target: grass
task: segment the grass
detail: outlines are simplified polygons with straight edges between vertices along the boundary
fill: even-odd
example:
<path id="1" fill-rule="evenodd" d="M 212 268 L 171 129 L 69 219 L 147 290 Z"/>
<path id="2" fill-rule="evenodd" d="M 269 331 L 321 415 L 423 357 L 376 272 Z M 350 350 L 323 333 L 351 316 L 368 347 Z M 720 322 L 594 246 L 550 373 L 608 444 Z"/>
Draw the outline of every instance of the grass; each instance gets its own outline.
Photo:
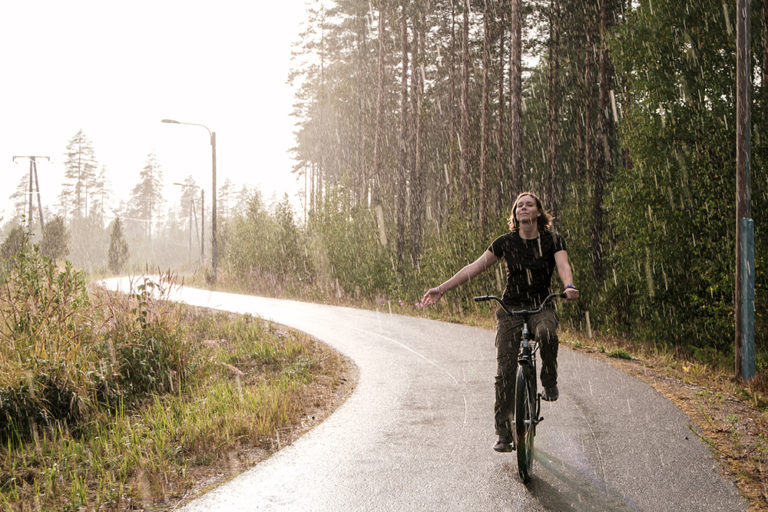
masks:
<path id="1" fill-rule="evenodd" d="M 165 510 L 200 491 L 200 483 L 225 478 L 260 460 L 321 417 L 327 403 L 337 402 L 351 368 L 339 355 L 309 337 L 252 317 L 224 314 L 162 302 L 162 286 L 150 281 L 141 282 L 137 293 L 130 296 L 86 289 L 82 275 L 69 268 L 59 269 L 29 250 L 18 262 L 15 270 L 0 277 L 0 366 L 0 442 L 0 511 Z M 56 322 L 34 317 L 38 313 L 56 317 Z"/>

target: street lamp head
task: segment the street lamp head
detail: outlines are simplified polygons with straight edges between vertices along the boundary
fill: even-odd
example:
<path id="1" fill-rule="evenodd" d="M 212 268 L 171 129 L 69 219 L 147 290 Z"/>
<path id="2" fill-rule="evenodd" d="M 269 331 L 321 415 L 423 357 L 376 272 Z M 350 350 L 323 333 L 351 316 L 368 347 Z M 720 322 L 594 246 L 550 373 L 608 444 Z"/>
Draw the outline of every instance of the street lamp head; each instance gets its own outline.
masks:
<path id="1" fill-rule="evenodd" d="M 162 119 L 161 121 L 162 123 L 177 124 L 181 124 L 179 121 L 170 119 Z"/>

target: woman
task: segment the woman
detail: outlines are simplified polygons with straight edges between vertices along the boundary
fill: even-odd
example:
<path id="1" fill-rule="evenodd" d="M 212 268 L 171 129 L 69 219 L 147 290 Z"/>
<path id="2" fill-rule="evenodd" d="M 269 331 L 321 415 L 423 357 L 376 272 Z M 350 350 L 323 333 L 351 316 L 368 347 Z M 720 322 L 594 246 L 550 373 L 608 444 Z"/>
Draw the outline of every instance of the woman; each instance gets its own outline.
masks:
<path id="1" fill-rule="evenodd" d="M 442 284 L 427 291 L 422 298 L 422 305 L 427 306 L 438 302 L 446 292 L 472 279 L 503 258 L 507 265 L 507 282 L 502 301 L 510 310 L 535 309 L 549 293 L 552 271 L 556 267 L 568 300 L 578 300 L 579 292 L 573 284 L 573 278 L 563 237 L 552 231 L 552 217 L 543 207 L 541 201 L 534 193 L 524 192 L 517 197 L 509 218 L 510 232 L 497 238 L 478 259 L 467 265 Z M 496 336 L 497 362 L 495 415 L 496 431 L 499 438 L 493 450 L 504 452 L 513 450 L 510 416 L 513 409 L 514 386 L 523 319 L 509 315 L 501 307 L 497 312 L 497 332 Z M 557 362 L 558 340 L 556 333 L 557 320 L 553 306 L 547 305 L 543 311 L 529 319 L 529 326 L 539 343 L 542 361 L 541 380 L 544 391 L 542 399 L 550 401 L 557 400 L 559 393 L 557 385 Z"/>

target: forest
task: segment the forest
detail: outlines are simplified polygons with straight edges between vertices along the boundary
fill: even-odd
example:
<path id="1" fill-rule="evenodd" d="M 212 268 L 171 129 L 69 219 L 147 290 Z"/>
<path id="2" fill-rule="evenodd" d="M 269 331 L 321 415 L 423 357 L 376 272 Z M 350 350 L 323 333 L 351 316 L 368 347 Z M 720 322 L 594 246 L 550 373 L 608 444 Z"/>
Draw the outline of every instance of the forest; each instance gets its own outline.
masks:
<path id="1" fill-rule="evenodd" d="M 576 329 L 651 341 L 709 355 L 729 357 L 733 350 L 736 201 L 736 4 L 711 1 L 463 0 L 340 0 L 312 3 L 303 32 L 297 39 L 289 83 L 296 88 L 294 174 L 303 187 L 300 210 L 287 197 L 271 205 L 257 192 L 228 182 L 218 191 L 219 283 L 238 283 L 250 291 L 319 300 L 391 301 L 413 306 L 423 292 L 480 255 L 504 231 L 512 204 L 519 191 L 535 191 L 555 218 L 555 227 L 565 238 L 582 300 L 560 311 L 561 320 Z M 24 229 L 35 232 L 43 253 L 92 272 L 124 272 L 157 265 L 185 272 L 200 268 L 200 237 L 210 237 L 210 216 L 191 177 L 175 191 L 182 200 L 170 208 L 160 188 L 161 165 L 151 153 L 129 202 L 105 212 L 106 178 L 99 170 L 86 135 L 80 132 L 67 145 L 67 181 L 62 187 L 59 208 L 41 230 L 25 207 L 27 180 L 17 187 L 18 216 L 3 227 L 2 258 L 11 254 Z M 768 102 L 768 2 L 751 2 L 751 214 L 755 222 L 757 372 L 768 369 L 766 316 L 760 302 L 768 280 L 765 269 L 768 235 L 763 227 L 767 198 L 765 125 Z M 448 309 L 459 313 L 473 308 L 472 295 L 501 291 L 505 271 L 501 266 L 447 296 Z"/>
<path id="2" fill-rule="evenodd" d="M 481 254 L 494 238 L 505 231 L 511 205 L 519 192 L 533 189 L 556 218 L 556 228 L 565 236 L 583 301 L 561 313 L 572 325 L 720 354 L 732 349 L 735 250 L 736 84 L 735 4 L 718 2 L 557 0 L 533 2 L 467 1 L 378 2 L 340 1 L 313 14 L 296 54 L 315 56 L 296 68 L 293 78 L 303 85 L 295 107 L 300 126 L 296 142 L 297 172 L 306 179 L 309 234 L 323 242 L 310 250 L 311 262 L 335 278 L 346 292 L 387 293 L 412 300 L 428 285 L 435 285 Z M 756 327 L 758 347 L 765 351 L 765 317 L 759 298 L 766 285 L 765 261 L 766 235 L 762 222 L 767 190 L 764 168 L 768 59 L 768 4 L 751 2 L 752 150 L 751 210 L 756 224 Z M 458 307 L 469 308 L 472 293 L 500 288 L 500 271 L 453 295 Z"/>

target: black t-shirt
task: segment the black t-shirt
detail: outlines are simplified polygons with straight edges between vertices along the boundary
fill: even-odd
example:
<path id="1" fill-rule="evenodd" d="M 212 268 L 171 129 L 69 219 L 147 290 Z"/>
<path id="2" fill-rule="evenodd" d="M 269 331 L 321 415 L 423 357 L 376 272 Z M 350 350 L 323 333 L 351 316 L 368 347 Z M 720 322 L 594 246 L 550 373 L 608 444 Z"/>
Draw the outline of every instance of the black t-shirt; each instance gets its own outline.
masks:
<path id="1" fill-rule="evenodd" d="M 518 232 L 510 232 L 497 238 L 487 249 L 499 258 L 504 258 L 507 265 L 507 282 L 502 301 L 509 307 L 536 307 L 549 293 L 549 289 L 552 273 L 556 265 L 554 255 L 557 251 L 566 250 L 566 245 L 563 237 L 550 231 L 545 231 L 536 239 L 528 240 L 521 238 Z"/>

